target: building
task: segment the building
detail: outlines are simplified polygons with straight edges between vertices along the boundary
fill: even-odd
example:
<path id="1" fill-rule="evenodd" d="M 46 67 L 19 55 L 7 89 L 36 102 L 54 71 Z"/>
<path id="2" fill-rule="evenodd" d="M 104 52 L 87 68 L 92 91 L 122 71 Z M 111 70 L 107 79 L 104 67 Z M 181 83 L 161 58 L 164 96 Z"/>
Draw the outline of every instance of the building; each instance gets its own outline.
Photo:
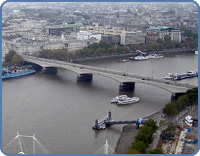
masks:
<path id="1" fill-rule="evenodd" d="M 171 41 L 180 42 L 181 42 L 181 33 L 179 29 L 171 27 L 166 27 L 158 26 L 156 27 L 150 27 L 147 32 L 146 41 L 146 43 L 150 43 L 155 42 L 160 38 L 160 39 L 164 40 L 165 36 L 167 36 L 167 35 L 171 37 Z"/>

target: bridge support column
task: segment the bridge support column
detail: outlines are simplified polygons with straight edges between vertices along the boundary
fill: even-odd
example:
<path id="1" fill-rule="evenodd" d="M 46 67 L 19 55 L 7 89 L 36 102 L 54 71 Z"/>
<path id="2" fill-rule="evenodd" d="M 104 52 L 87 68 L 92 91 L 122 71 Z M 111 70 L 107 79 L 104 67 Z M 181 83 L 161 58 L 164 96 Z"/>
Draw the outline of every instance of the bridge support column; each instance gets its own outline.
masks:
<path id="1" fill-rule="evenodd" d="M 180 96 L 186 94 L 184 93 L 172 93 L 171 97 L 171 101 L 176 101 L 179 97 Z"/>
<path id="2" fill-rule="evenodd" d="M 57 68 L 53 67 L 45 67 L 42 69 L 42 73 L 45 74 L 56 74 L 57 72 Z"/>
<path id="3" fill-rule="evenodd" d="M 93 77 L 93 75 L 91 74 L 79 74 L 77 77 L 77 81 L 91 81 Z"/>
<path id="4" fill-rule="evenodd" d="M 120 84 L 119 89 L 120 91 L 124 90 L 128 90 L 133 91 L 135 88 L 135 82 L 123 82 L 121 83 Z"/>

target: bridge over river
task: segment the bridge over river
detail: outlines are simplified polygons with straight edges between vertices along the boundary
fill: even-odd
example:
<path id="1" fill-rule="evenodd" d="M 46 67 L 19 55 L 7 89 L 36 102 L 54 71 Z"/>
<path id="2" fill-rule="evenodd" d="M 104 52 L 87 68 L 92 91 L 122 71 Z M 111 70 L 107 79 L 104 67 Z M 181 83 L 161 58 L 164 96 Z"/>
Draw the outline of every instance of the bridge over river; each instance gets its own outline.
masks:
<path id="1" fill-rule="evenodd" d="M 44 71 L 50 69 L 54 69 L 61 68 L 72 71 L 76 73 L 77 73 L 77 80 L 92 80 L 93 76 L 93 74 L 104 76 L 115 80 L 119 82 L 120 82 L 119 89 L 122 90 L 133 90 L 135 87 L 135 83 L 140 83 L 150 85 L 161 88 L 168 91 L 172 93 L 173 96 L 179 95 L 185 93 L 188 89 L 192 89 L 193 88 L 198 87 L 198 85 L 196 85 L 174 81 L 165 80 L 153 77 L 146 76 L 133 73 L 130 73 L 108 69 L 101 68 L 92 66 L 77 64 L 71 63 L 64 61 L 53 60 L 41 58 L 38 58 L 30 56 L 23 55 L 24 60 L 28 62 L 36 64 L 42 67 L 43 67 Z"/>

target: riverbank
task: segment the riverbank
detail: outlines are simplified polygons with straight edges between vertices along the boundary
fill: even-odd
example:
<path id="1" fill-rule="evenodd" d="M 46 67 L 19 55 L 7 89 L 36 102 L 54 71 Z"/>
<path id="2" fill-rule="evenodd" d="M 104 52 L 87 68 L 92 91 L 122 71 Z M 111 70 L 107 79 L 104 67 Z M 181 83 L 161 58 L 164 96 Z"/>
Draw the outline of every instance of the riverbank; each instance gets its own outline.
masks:
<path id="1" fill-rule="evenodd" d="M 112 55 L 99 56 L 93 57 L 81 58 L 72 60 L 73 63 L 80 63 L 87 62 L 98 61 L 102 60 L 117 59 L 121 59 L 133 56 L 137 56 L 139 54 L 135 52 L 131 52 L 133 53 L 122 54 Z M 194 53 L 195 55 L 195 49 L 174 49 L 172 50 L 153 51 L 149 52 L 151 53 L 155 53 L 166 54 L 166 55 L 170 54 L 174 54 L 189 53 Z"/>
<path id="2" fill-rule="evenodd" d="M 140 130 L 136 129 L 136 125 L 125 125 L 122 130 L 122 132 L 120 138 L 119 138 L 116 146 L 115 151 L 117 154 L 125 154 L 128 152 L 129 146 L 130 148 L 135 139 L 135 137 L 138 133 L 138 131 Z M 188 113 L 185 114 L 177 120 L 176 121 L 176 117 L 172 118 L 168 117 L 165 118 L 163 113 L 162 112 L 163 109 L 162 109 L 157 112 L 149 116 L 143 118 L 146 119 L 153 119 L 157 121 L 158 123 L 162 120 L 164 120 L 168 122 L 173 122 L 179 125 L 180 125 L 183 117 L 188 115 Z M 194 132 L 191 133 L 193 133 L 198 131 L 198 106 L 196 106 L 197 108 L 193 110 L 190 114 L 194 119 L 197 119 L 197 122 L 194 122 L 194 126 L 193 128 Z M 159 141 L 161 131 L 154 134 L 154 141 L 153 143 L 149 145 L 149 149 L 157 148 L 156 147 Z M 193 151 L 190 152 L 185 154 L 191 154 L 198 150 L 198 144 L 190 145 L 187 144 L 186 147 L 183 152 L 187 152 L 187 146 L 192 146 Z"/>
<path id="3" fill-rule="evenodd" d="M 117 154 L 126 154 L 128 150 L 131 146 L 135 139 L 135 137 L 138 133 L 139 129 L 136 129 L 136 125 L 131 124 L 129 125 L 125 125 L 122 130 L 122 132 L 120 138 L 119 138 L 116 146 L 115 151 Z M 143 118 L 145 119 L 149 119 L 160 120 L 162 117 L 163 116 L 162 109 L 158 111 L 159 112 L 153 113 L 153 114 L 146 117 Z"/>

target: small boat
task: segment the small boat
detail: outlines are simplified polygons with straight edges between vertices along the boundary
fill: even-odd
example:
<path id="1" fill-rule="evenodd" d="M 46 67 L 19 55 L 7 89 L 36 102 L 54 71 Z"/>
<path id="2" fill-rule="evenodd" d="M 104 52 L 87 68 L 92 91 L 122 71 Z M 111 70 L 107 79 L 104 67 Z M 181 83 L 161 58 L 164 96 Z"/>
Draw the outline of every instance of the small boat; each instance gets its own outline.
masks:
<path id="1" fill-rule="evenodd" d="M 165 56 L 161 54 L 150 54 L 146 56 L 150 59 L 163 58 Z"/>
<path id="2" fill-rule="evenodd" d="M 133 98 L 128 97 L 123 99 L 118 100 L 117 105 L 123 105 L 132 104 L 138 102 L 139 102 L 140 98 L 139 100 L 139 97 L 131 97 Z"/>
<path id="3" fill-rule="evenodd" d="M 128 60 L 122 59 L 124 60 L 120 60 L 117 62 L 121 63 L 128 62 Z"/>
<path id="4" fill-rule="evenodd" d="M 4 71 L 5 72 L 2 76 L 2 79 L 8 79 L 12 78 L 19 77 L 27 75 L 33 74 L 37 71 L 33 70 L 30 70 L 26 68 L 26 69 L 23 70 L 23 69 L 18 70 L 20 69 L 13 69 L 12 71 L 8 70 Z"/>
<path id="5" fill-rule="evenodd" d="M 140 55 L 135 57 L 134 56 L 134 60 L 142 61 L 143 60 L 148 60 L 148 58 L 149 57 Z"/>
<path id="6" fill-rule="evenodd" d="M 169 80 L 173 80 L 173 77 L 171 76 L 164 76 L 160 78 L 162 79 Z"/>

